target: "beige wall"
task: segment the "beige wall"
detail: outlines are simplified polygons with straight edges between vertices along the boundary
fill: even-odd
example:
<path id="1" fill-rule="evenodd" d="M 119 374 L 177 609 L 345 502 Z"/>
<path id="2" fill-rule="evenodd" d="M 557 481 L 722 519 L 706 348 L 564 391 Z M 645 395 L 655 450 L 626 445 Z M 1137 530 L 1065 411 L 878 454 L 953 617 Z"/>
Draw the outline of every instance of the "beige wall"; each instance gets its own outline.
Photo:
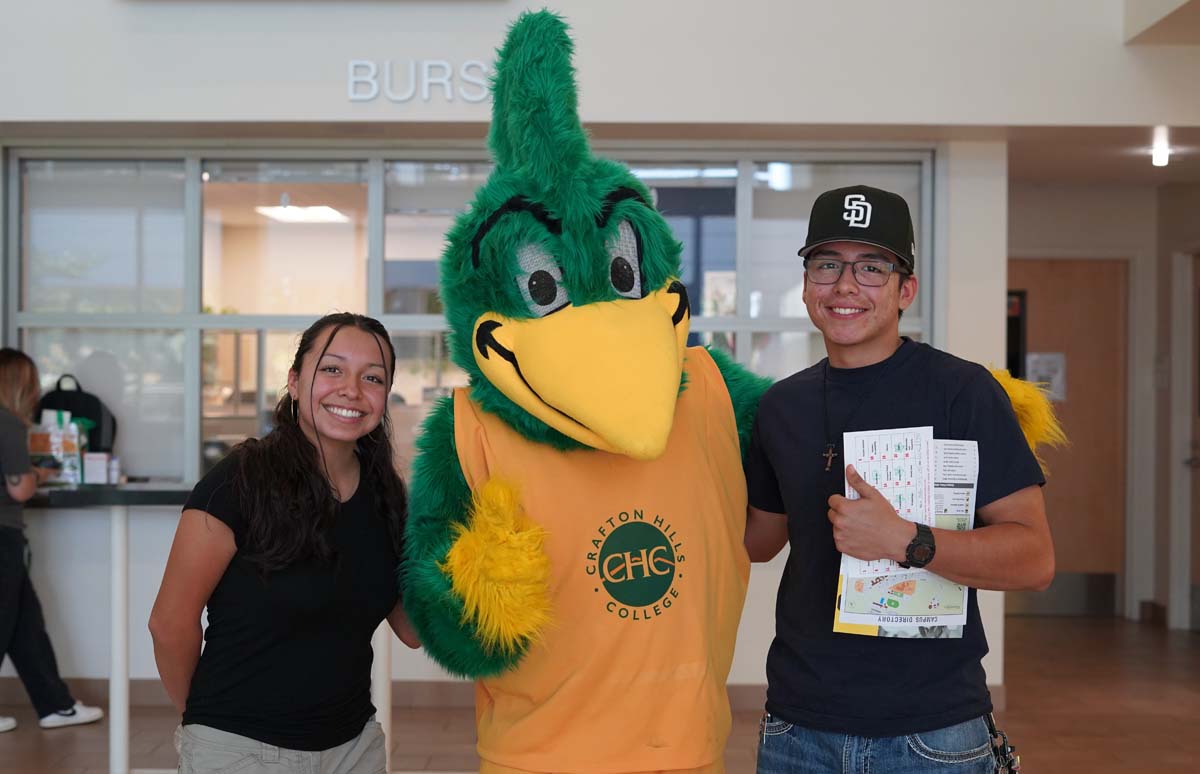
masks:
<path id="1" fill-rule="evenodd" d="M 1007 148 L 1004 142 L 950 142 L 944 146 L 948 167 L 943 202 L 945 209 L 942 219 L 945 236 L 945 252 L 936 257 L 945 262 L 946 294 L 946 338 L 939 346 L 956 355 L 986 365 L 1003 364 L 1005 355 L 1005 320 L 1003 312 L 1006 295 L 1007 225 Z M 1004 683 L 1004 594 L 997 592 L 979 592 L 980 609 L 991 650 L 984 662 L 988 684 L 997 685 Z M 985 310 L 995 310 L 992 314 L 980 314 Z"/>
<path id="2" fill-rule="evenodd" d="M 943 345 L 956 355 L 985 364 L 1003 363 L 1005 350 L 1005 318 L 1003 312 L 1006 288 L 1007 232 L 1007 149 L 1003 142 L 953 142 L 946 145 L 950 171 L 946 223 L 948 227 L 948 253 L 946 257 L 947 299 L 947 338 Z M 986 310 L 995 310 L 995 314 L 979 314 Z"/>
<path id="3" fill-rule="evenodd" d="M 1172 302 L 1172 256 L 1179 252 L 1200 252 L 1200 185 L 1128 186 L 1079 186 L 1016 184 L 1011 187 L 1009 222 L 1010 255 L 1033 257 L 1070 257 L 1127 258 L 1131 264 L 1132 415 L 1129 435 L 1135 454 L 1131 478 L 1133 522 L 1130 534 L 1133 568 L 1132 602 L 1127 601 L 1126 613 L 1133 614 L 1139 601 L 1150 600 L 1165 606 L 1169 599 L 1169 474 L 1172 462 L 1170 450 L 1170 370 Z"/>
<path id="4" fill-rule="evenodd" d="M 1038 184 L 1011 182 L 1009 190 L 1008 244 L 1010 255 L 1034 256 L 1036 252 L 1077 251 L 1080 257 L 1124 254 L 1131 258 L 1143 258 L 1152 264 L 1156 249 L 1157 228 L 1156 221 L 1157 193 L 1153 186 L 1140 186 Z"/>
<path id="5" fill-rule="evenodd" d="M 1156 400 L 1157 456 L 1164 463 L 1157 466 L 1156 488 L 1161 492 L 1169 493 L 1170 467 L 1181 462 L 1170 451 L 1171 393 L 1169 379 L 1165 377 L 1170 365 L 1172 316 L 1172 256 L 1177 253 L 1200 253 L 1200 185 L 1169 184 L 1158 189 L 1158 209 L 1157 232 L 1158 241 L 1157 356 L 1163 376 L 1157 385 Z M 1157 515 L 1156 530 L 1156 555 L 1161 558 L 1156 567 L 1155 582 L 1155 600 L 1166 606 L 1169 600 L 1169 563 L 1165 560 L 1169 555 L 1170 542 L 1168 498 L 1164 496 Z"/>
<path id="6" fill-rule="evenodd" d="M 1199 3 L 1194 0 L 1125 0 L 1125 32 L 1127 40 L 1140 43 L 1173 41 L 1181 39 L 1192 40 L 1185 32 L 1188 19 L 1195 18 L 1194 14 Z"/>
<path id="7" fill-rule="evenodd" d="M 1200 124 L 1194 81 L 1200 66 L 1200 46 L 1124 46 L 1125 0 L 984 0 L 829 3 L 783 3 L 776 0 L 749 0 L 697 10 L 687 2 L 560 0 L 553 5 L 574 25 L 583 117 L 588 122 L 1035 125 Z M 0 72 L 20 76 L 0 78 L 0 121 L 482 121 L 488 114 L 487 104 L 445 101 L 438 93 L 427 103 L 349 102 L 346 71 L 350 59 L 394 60 L 406 68 L 409 59 L 488 60 L 518 11 L 531 3 L 494 0 L 375 2 L 226 3 L 43 0 L 4 4 L 5 43 L 0 49 Z"/>
<path id="8" fill-rule="evenodd" d="M 1123 613 L 1135 618 L 1140 601 L 1156 599 L 1155 568 L 1167 562 L 1156 545 L 1158 507 L 1165 507 L 1165 498 L 1159 499 L 1156 484 L 1155 382 L 1156 278 L 1158 263 L 1158 191 L 1152 186 L 1014 184 L 1009 188 L 1009 256 L 1032 258 L 1082 258 L 1126 260 L 1129 266 L 1130 362 L 1128 391 L 1132 397 L 1126 434 L 1133 457 L 1127 480 L 1131 522 L 1127 531 L 1126 546 L 1129 575 L 1122 589 Z"/>
<path id="9" fill-rule="evenodd" d="M 1138 35 L 1159 22 L 1191 1 L 1189 0 L 1125 0 L 1125 27 L 1126 35 L 1130 37 Z"/>
<path id="10" fill-rule="evenodd" d="M 219 229 L 220 244 L 205 243 L 205 266 L 217 266 L 216 281 L 205 285 L 203 303 L 215 309 L 228 308 L 240 314 L 310 314 L 315 306 L 321 314 L 339 311 L 364 312 L 367 250 L 365 227 L 346 224 L 329 225 L 309 224 L 286 227 L 227 225 Z"/>

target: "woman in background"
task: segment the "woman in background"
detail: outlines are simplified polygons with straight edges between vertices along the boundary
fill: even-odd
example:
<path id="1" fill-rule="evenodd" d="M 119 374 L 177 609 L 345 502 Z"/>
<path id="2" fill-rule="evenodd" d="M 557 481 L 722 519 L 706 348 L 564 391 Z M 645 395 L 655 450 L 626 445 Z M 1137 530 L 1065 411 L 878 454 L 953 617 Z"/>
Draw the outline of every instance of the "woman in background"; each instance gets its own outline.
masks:
<path id="1" fill-rule="evenodd" d="M 35 364 L 26 354 L 11 348 L 2 348 L 0 352 L 0 469 L 5 485 L 0 494 L 0 663 L 6 654 L 11 660 L 33 704 L 42 728 L 53 728 L 95 722 L 104 716 L 102 710 L 76 702 L 59 674 L 54 652 L 46 630 L 41 607 L 29 574 L 30 551 L 24 532 L 23 505 L 53 471 L 46 468 L 32 466 L 28 449 L 28 430 L 40 396 L 39 378 Z M 12 731 L 18 725 L 13 717 L 0 717 L 0 732 Z"/>
<path id="2" fill-rule="evenodd" d="M 395 355 L 387 332 L 374 318 L 337 313 L 319 319 L 301 337 L 288 378 L 287 392 L 274 411 L 274 428 L 266 437 L 242 442 L 195 487 L 183 511 L 150 621 L 158 670 L 168 695 L 184 716 L 177 737 L 182 772 L 311 772 L 315 774 L 378 774 L 385 771 L 384 738 L 370 696 L 373 633 L 384 618 L 411 648 L 418 644 L 399 601 L 396 575 L 406 510 L 404 487 L 394 465 L 387 401 L 395 370 Z M 201 612 L 207 606 L 209 618 L 201 655 Z"/>

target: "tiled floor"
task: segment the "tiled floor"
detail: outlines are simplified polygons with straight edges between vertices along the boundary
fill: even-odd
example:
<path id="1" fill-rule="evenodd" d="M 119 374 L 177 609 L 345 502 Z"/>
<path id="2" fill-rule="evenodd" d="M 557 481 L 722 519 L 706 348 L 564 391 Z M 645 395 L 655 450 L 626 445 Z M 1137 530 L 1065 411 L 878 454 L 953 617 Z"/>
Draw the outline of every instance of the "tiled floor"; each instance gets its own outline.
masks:
<path id="1" fill-rule="evenodd" d="M 1023 774 L 1100 774 L 1117 773 L 1198 774 L 1200 763 L 1200 633 L 1174 633 L 1121 621 L 1086 619 L 1009 618 L 1006 655 L 1008 710 L 998 719 L 1022 753 Z M 107 724 L 42 732 L 28 707 L 0 707 L 0 714 L 16 715 L 22 724 L 16 731 L 0 735 L 0 774 L 96 774 L 107 771 Z M 402 772 L 454 772 L 475 770 L 479 762 L 474 751 L 473 710 L 408 710 L 396 708 L 393 713 L 392 768 Z M 177 718 L 163 709 L 134 709 L 131 751 L 134 768 L 173 770 L 177 762 L 171 740 Z M 758 712 L 738 713 L 725 758 L 729 774 L 752 773 Z"/>
<path id="2" fill-rule="evenodd" d="M 1022 752 L 1022 774 L 1104 774 L 1111 773 L 1200 774 L 1200 632 L 1171 632 L 1121 621 L 1090 619 L 1007 618 L 1006 657 L 1008 708 L 998 719 Z"/>

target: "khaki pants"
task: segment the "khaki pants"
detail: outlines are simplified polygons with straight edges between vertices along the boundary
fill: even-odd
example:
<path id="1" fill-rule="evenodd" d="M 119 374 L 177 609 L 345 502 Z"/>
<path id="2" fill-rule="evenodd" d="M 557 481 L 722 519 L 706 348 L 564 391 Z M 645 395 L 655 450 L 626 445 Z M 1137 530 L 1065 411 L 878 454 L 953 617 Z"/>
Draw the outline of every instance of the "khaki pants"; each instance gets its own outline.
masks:
<path id="1" fill-rule="evenodd" d="M 381 725 L 371 718 L 357 737 L 339 746 L 323 751 L 300 751 L 277 747 L 235 734 L 200 725 L 191 725 L 178 727 L 175 734 L 176 748 L 180 755 L 179 774 L 386 774 L 385 739 Z"/>

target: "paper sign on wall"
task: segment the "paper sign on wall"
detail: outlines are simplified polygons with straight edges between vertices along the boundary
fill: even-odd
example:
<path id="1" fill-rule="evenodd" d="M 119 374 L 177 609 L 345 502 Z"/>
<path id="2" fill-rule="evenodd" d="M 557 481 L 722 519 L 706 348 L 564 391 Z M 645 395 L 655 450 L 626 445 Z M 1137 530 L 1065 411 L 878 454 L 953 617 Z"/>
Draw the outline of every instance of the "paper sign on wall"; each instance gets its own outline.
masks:
<path id="1" fill-rule="evenodd" d="M 1059 352 L 1049 352 L 1047 353 L 1027 353 L 1026 358 L 1026 380 L 1044 385 L 1048 391 L 1051 401 L 1065 402 L 1066 396 L 1065 353 Z"/>

